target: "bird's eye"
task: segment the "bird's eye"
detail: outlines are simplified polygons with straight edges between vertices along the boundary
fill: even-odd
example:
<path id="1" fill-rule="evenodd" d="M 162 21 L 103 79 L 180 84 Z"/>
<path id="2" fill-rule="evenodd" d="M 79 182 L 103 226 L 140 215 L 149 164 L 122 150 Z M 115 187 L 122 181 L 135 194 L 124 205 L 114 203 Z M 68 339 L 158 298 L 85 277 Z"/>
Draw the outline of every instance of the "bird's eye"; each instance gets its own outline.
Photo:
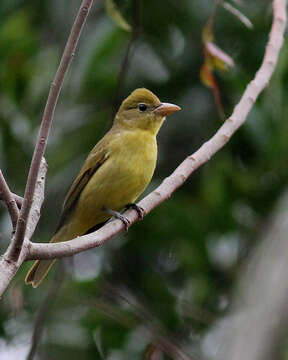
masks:
<path id="1" fill-rule="evenodd" d="M 142 103 L 138 105 L 138 109 L 143 112 L 147 110 L 147 105 L 143 103 Z"/>

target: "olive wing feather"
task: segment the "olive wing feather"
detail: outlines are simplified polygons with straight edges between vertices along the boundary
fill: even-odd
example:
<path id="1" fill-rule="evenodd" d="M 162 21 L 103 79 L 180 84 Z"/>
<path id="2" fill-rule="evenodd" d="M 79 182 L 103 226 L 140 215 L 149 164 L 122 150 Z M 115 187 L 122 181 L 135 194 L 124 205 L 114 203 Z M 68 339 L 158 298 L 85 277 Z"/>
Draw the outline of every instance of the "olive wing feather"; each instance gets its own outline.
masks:
<path id="1" fill-rule="evenodd" d="M 92 150 L 86 160 L 78 175 L 72 184 L 65 198 L 63 206 L 59 224 L 57 228 L 56 232 L 65 224 L 76 204 L 78 200 L 81 193 L 90 180 L 94 174 L 104 163 L 109 157 L 109 152 L 103 138 Z"/>

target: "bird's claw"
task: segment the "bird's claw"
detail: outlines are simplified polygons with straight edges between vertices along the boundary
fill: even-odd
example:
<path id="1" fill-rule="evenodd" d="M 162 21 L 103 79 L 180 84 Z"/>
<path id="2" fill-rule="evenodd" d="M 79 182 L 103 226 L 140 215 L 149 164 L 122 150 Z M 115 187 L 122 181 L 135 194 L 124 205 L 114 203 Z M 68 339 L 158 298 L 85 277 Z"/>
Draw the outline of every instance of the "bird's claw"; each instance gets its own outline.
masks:
<path id="1" fill-rule="evenodd" d="M 144 209 L 144 208 L 141 207 L 134 203 L 129 203 L 131 204 L 127 204 L 125 208 L 128 209 L 132 208 L 133 209 L 136 211 L 140 219 L 143 220 L 144 217 L 146 213 Z"/>
<path id="2" fill-rule="evenodd" d="M 125 227 L 125 231 L 127 232 L 129 227 L 131 223 L 129 219 L 122 215 L 118 212 L 107 208 L 105 207 L 103 207 L 103 211 L 104 211 L 109 214 L 113 216 L 117 219 L 121 220 Z"/>
<path id="3" fill-rule="evenodd" d="M 125 231 L 127 232 L 129 227 L 131 223 L 129 219 L 124 216 L 120 214 L 118 214 L 120 215 L 115 217 L 118 218 L 120 220 L 121 220 L 125 227 Z"/>

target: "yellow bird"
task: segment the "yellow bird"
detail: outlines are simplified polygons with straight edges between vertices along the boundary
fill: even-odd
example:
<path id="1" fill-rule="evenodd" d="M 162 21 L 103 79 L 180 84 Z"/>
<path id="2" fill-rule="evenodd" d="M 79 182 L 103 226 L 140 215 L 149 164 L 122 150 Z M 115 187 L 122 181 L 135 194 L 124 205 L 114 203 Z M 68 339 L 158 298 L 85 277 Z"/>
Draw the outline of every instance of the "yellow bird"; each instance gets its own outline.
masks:
<path id="1" fill-rule="evenodd" d="M 51 241 L 55 243 L 70 240 L 100 227 L 112 216 L 119 218 L 128 226 L 128 221 L 119 212 L 131 205 L 141 217 L 142 209 L 133 204 L 149 183 L 153 175 L 157 159 L 157 147 L 156 136 L 166 116 L 180 110 L 179 106 L 168 103 L 162 103 L 156 95 L 143 87 L 132 92 L 122 103 L 117 113 L 112 127 L 90 152 L 79 174 L 74 181 L 64 201 L 60 222 L 56 232 Z M 35 288 L 39 286 L 56 260 L 37 260 L 28 272 L 25 280 L 26 284 L 31 284 Z"/>

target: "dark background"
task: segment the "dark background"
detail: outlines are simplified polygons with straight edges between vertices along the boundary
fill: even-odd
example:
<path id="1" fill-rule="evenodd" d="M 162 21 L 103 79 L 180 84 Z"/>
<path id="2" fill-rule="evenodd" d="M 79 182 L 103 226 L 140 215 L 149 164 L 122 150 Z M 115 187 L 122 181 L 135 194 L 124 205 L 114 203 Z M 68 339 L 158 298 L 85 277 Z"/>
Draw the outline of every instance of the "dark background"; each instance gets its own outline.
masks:
<path id="1" fill-rule="evenodd" d="M 48 294 L 48 300 L 42 306 L 42 314 L 46 313 L 44 335 L 37 354 L 39 359 L 96 359 L 123 360 L 176 358 L 175 351 L 211 354 L 210 342 L 205 342 L 216 320 L 224 316 L 229 309 L 239 270 L 258 240 L 276 203 L 286 188 L 288 171 L 287 163 L 288 147 L 287 96 L 288 56 L 285 44 L 278 66 L 270 84 L 255 105 L 246 123 L 220 152 L 201 168 L 169 199 L 129 230 L 127 234 L 119 236 L 101 247 L 78 255 L 66 261 L 37 289 L 25 286 L 24 277 L 31 263 L 25 263 L 6 292 L 0 308 L 0 357 L 6 359 L 22 359 L 27 354 L 38 310 Z M 212 10 L 213 0 L 126 1 L 116 2 L 126 20 L 135 27 L 132 33 L 123 30 L 107 14 L 103 3 L 95 1 L 58 103 L 46 156 L 49 165 L 45 201 L 34 241 L 48 241 L 55 230 L 64 196 L 89 151 L 110 127 L 117 104 L 135 88 L 144 86 L 155 92 L 161 100 L 178 104 L 183 110 L 167 119 L 159 135 L 159 156 L 157 169 L 147 192 L 153 189 L 187 156 L 213 135 L 222 123 L 211 91 L 200 82 L 199 73 L 203 60 L 202 30 Z M 36 136 L 49 89 L 80 1 L 64 0 L 42 1 L 1 0 L 0 5 L 0 165 L 11 189 L 19 195 L 23 194 Z M 243 1 L 237 6 L 253 23 L 253 29 L 249 29 L 222 7 L 216 13 L 214 29 L 215 42 L 234 59 L 235 67 L 227 72 L 216 74 L 225 112 L 228 116 L 261 63 L 271 24 L 271 2 L 258 1 Z M 11 230 L 10 221 L 5 208 L 0 206 L 0 244 L 3 252 L 7 246 Z M 125 58 L 129 44 L 128 63 Z M 162 356 L 159 347 L 167 354 Z"/>

